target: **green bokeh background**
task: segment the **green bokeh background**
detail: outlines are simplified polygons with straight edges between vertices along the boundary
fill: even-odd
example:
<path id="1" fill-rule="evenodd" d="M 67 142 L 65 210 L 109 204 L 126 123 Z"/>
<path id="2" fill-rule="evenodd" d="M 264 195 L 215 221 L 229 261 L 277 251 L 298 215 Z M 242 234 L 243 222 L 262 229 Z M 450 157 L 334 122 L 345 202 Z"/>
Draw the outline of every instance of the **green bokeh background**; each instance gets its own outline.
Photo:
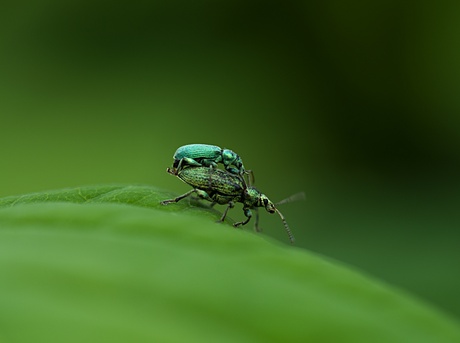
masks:
<path id="1" fill-rule="evenodd" d="M 407 290 L 455 316 L 460 316 L 459 229 L 460 96 L 459 4 L 455 2 L 439 4 L 428 2 L 375 1 L 365 4 L 360 1 L 271 1 L 132 1 L 128 2 L 43 0 L 11 2 L 0 6 L 0 196 L 102 183 L 151 184 L 182 193 L 190 188 L 165 172 L 177 147 L 190 143 L 209 143 L 232 149 L 242 157 L 247 168 L 254 170 L 257 186 L 275 202 L 303 189 L 307 200 L 281 207 L 297 239 L 297 245 L 349 263 Z M 265 234 L 288 242 L 278 217 L 262 213 L 261 222 Z M 244 218 L 239 205 L 230 215 L 235 219 Z"/>

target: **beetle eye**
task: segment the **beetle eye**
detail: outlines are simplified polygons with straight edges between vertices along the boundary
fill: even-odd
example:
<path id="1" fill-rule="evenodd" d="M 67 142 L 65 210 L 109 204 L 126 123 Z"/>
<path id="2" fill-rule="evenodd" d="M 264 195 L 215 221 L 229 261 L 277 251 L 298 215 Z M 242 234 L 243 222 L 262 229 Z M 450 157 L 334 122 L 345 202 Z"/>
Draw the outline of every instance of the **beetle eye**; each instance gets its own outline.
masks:
<path id="1" fill-rule="evenodd" d="M 268 199 L 264 198 L 263 200 L 264 206 L 267 206 L 268 204 Z"/>

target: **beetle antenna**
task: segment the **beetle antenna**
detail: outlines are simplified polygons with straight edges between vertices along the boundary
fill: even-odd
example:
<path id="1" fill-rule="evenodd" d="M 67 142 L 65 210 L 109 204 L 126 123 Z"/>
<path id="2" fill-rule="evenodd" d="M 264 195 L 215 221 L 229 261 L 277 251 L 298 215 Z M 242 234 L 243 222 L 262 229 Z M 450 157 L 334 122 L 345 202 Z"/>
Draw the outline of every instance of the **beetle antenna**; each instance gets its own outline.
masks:
<path id="1" fill-rule="evenodd" d="M 281 219 L 283 223 L 285 229 L 289 237 L 291 244 L 294 244 L 295 240 L 295 239 L 285 219 L 285 218 L 279 210 L 275 208 L 276 213 L 277 212 Z"/>
<path id="2" fill-rule="evenodd" d="M 252 170 L 246 170 L 244 173 L 247 175 L 248 179 L 249 186 L 253 185 L 255 183 L 255 179 L 254 174 Z"/>
<path id="3" fill-rule="evenodd" d="M 305 192 L 301 192 L 297 193 L 276 203 L 275 205 L 279 205 L 288 203 L 303 200 L 305 200 L 306 197 Z"/>

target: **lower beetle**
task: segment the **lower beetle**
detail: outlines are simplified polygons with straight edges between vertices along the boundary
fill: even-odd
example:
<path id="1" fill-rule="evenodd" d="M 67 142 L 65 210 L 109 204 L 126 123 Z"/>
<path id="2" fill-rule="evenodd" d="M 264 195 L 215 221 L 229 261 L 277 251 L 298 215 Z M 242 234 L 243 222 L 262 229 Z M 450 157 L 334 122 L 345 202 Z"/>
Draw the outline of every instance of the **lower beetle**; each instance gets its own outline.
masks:
<path id="1" fill-rule="evenodd" d="M 251 208 L 257 211 L 258 207 L 264 207 L 270 213 L 278 213 L 291 242 L 294 243 L 294 237 L 284 217 L 267 196 L 262 193 L 252 186 L 247 186 L 241 177 L 237 175 L 231 174 L 219 169 L 212 169 L 204 167 L 189 167 L 179 171 L 168 167 L 167 172 L 177 177 L 194 188 L 190 191 L 173 199 L 163 200 L 161 204 L 166 205 L 170 203 L 176 203 L 195 192 L 200 198 L 211 202 L 211 206 L 218 204 L 228 204 L 220 220 L 224 220 L 229 209 L 234 207 L 234 202 L 239 202 L 243 203 L 243 211 L 247 219 L 241 222 L 237 222 L 233 224 L 236 227 L 247 224 L 250 220 L 252 216 Z M 256 212 L 256 221 L 255 225 L 256 231 L 259 231 L 258 224 L 258 212 Z M 291 200 L 286 199 L 283 203 Z"/>

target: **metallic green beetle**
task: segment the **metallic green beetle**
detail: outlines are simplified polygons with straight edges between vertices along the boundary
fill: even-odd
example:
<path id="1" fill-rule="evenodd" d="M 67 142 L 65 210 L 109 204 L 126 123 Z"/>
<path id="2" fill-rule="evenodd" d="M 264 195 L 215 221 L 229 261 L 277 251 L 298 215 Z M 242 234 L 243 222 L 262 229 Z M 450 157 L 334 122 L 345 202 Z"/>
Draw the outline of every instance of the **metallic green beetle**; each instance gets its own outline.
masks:
<path id="1" fill-rule="evenodd" d="M 258 207 L 264 207 L 270 213 L 278 213 L 291 242 L 294 243 L 294 237 L 284 217 L 267 196 L 263 194 L 255 188 L 251 186 L 247 186 L 241 177 L 237 175 L 231 174 L 219 169 L 212 169 L 205 167 L 191 167 L 180 170 L 167 168 L 167 172 L 178 177 L 184 182 L 193 187 L 190 191 L 173 199 L 163 200 L 161 204 L 166 205 L 170 203 L 176 203 L 195 192 L 200 198 L 211 202 L 211 206 L 218 204 L 228 204 L 220 220 L 224 220 L 229 209 L 234 207 L 234 202 L 239 202 L 243 203 L 243 211 L 247 219 L 241 222 L 237 222 L 233 224 L 236 227 L 247 224 L 250 220 L 252 216 L 251 208 L 256 211 L 256 221 L 255 225 L 256 231 L 260 231 L 258 227 Z"/>
<path id="2" fill-rule="evenodd" d="M 253 179 L 252 171 L 246 171 L 241 158 L 234 151 L 227 149 L 223 149 L 217 146 L 204 144 L 190 144 L 179 147 L 176 151 L 173 157 L 174 158 L 173 167 L 179 172 L 187 166 L 195 166 L 199 167 L 204 166 L 213 168 L 217 167 L 217 163 L 222 163 L 227 171 L 234 174 L 238 174 L 242 176 L 245 174 L 250 174 Z"/>

